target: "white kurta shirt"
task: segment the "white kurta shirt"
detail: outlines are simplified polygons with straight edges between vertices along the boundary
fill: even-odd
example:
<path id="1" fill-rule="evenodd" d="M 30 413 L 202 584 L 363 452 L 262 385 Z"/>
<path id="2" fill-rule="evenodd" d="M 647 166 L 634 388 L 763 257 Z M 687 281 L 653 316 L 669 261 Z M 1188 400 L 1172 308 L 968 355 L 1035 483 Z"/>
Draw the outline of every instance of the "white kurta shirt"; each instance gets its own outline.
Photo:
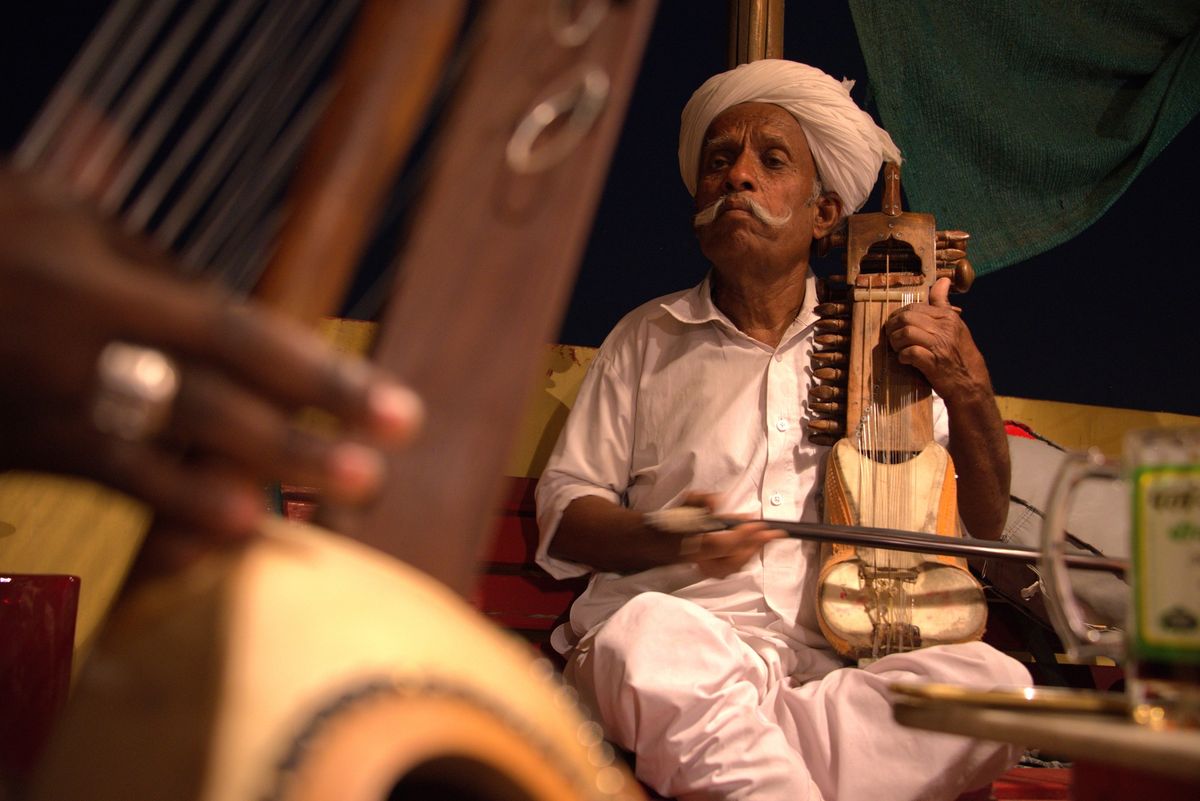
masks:
<path id="1" fill-rule="evenodd" d="M 641 512 L 679 505 L 688 492 L 714 492 L 722 497 L 720 512 L 783 520 L 820 520 L 818 501 L 823 462 L 829 448 L 812 444 L 805 436 L 816 301 L 815 280 L 809 276 L 802 308 L 775 349 L 742 333 L 712 302 L 709 278 L 693 289 L 662 297 L 635 309 L 613 329 L 594 360 L 536 491 L 541 537 L 537 562 L 559 579 L 588 573 L 588 567 L 550 557 L 546 552 L 566 505 L 580 496 L 596 495 Z M 678 564 L 626 576 L 598 572 L 571 611 L 570 631 L 556 631 L 555 646 L 562 650 L 607 618 L 628 599 L 644 591 L 667 592 L 694 601 L 743 628 L 760 629 L 813 648 L 828 649 L 818 629 L 811 583 L 818 567 L 816 544 L 787 539 L 770 542 L 742 571 L 723 579 L 705 578 L 693 564 Z M 945 406 L 935 404 L 935 429 L 945 440 Z M 818 674 L 836 665 L 831 656 L 828 666 L 811 666 Z"/>

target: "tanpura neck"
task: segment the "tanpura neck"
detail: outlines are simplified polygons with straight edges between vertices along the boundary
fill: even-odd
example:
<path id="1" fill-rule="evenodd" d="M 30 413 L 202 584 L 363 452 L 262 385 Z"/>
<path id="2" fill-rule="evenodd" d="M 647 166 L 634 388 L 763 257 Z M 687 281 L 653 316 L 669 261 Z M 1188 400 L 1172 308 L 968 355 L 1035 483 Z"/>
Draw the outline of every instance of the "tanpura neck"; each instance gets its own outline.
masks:
<path id="1" fill-rule="evenodd" d="M 712 281 L 712 298 L 715 305 L 746 335 L 771 347 L 778 347 L 787 329 L 795 319 L 804 301 L 806 267 L 785 276 L 764 280 L 742 274 L 732 280 L 714 269 Z"/>

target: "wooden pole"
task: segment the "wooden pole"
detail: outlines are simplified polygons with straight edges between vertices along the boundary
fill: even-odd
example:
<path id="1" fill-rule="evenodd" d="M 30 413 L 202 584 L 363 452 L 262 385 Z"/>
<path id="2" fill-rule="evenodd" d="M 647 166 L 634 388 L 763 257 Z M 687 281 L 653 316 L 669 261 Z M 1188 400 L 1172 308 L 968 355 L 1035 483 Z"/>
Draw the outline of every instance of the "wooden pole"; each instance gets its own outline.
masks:
<path id="1" fill-rule="evenodd" d="M 728 60 L 730 68 L 752 61 L 768 58 L 783 58 L 784 0 L 729 0 L 729 37 Z"/>

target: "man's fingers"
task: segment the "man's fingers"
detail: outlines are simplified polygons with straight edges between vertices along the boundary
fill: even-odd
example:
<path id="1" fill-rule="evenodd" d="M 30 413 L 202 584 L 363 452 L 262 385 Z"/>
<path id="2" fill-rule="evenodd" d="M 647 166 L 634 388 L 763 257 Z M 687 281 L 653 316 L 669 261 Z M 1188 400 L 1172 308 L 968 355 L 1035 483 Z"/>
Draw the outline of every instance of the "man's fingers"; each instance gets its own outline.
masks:
<path id="1" fill-rule="evenodd" d="M 316 334 L 288 320 L 252 307 L 229 306 L 226 311 L 217 350 L 235 376 L 281 403 L 295 407 L 312 406 L 322 409 L 388 444 L 399 444 L 408 440 L 419 427 L 423 414 L 421 402 L 415 394 L 363 359 L 336 353 Z"/>
<path id="2" fill-rule="evenodd" d="M 929 293 L 929 304 L 935 307 L 950 307 L 949 298 L 951 283 L 950 279 L 943 277 L 936 280 Z"/>
<path id="3" fill-rule="evenodd" d="M 215 286 L 187 284 L 139 271 L 129 264 L 122 270 L 112 270 L 97 291 L 108 300 L 107 307 L 130 310 L 100 324 L 113 330 L 113 336 L 146 347 L 159 348 L 171 356 L 207 365 L 283 408 L 294 409 L 312 405 L 334 415 L 343 422 L 389 445 L 406 442 L 420 426 L 423 411 L 417 396 L 362 358 L 336 353 L 316 333 L 293 321 L 256 305 L 234 302 Z"/>
<path id="4" fill-rule="evenodd" d="M 923 329 L 934 329 L 951 321 L 953 326 L 961 324 L 961 308 L 953 305 L 948 301 L 950 286 L 950 280 L 943 278 L 937 280 L 931 289 L 927 303 L 913 303 L 902 307 L 891 313 L 885 323 L 885 330 L 891 335 L 904 328 Z"/>
<path id="5" fill-rule="evenodd" d="M 900 363 L 914 367 L 925 375 L 934 363 L 935 359 L 933 352 L 927 348 L 913 345 L 905 348 L 897 352 L 897 358 Z"/>
<path id="6" fill-rule="evenodd" d="M 693 559 L 705 575 L 719 577 L 723 577 L 739 570 L 771 540 L 786 536 L 786 532 L 768 528 L 764 523 L 747 523 L 725 531 L 703 535 L 700 539 L 700 545 Z"/>
<path id="7" fill-rule="evenodd" d="M 172 432 L 198 454 L 215 456 L 236 465 L 247 474 L 263 481 L 282 480 L 303 485 L 321 487 L 331 499 L 349 503 L 360 502 L 372 496 L 382 479 L 384 467 L 382 455 L 374 449 L 350 441 L 338 440 L 321 433 L 298 428 L 287 413 L 246 391 L 220 374 L 205 368 L 191 366 L 185 373 L 175 412 Z"/>
<path id="8" fill-rule="evenodd" d="M 156 510 L 166 511 L 171 517 L 190 528 L 220 537 L 233 538 L 252 535 L 266 511 L 265 492 L 261 486 L 213 465 L 188 463 L 145 444 L 113 441 L 97 460 L 95 474 L 97 478 L 143 501 Z"/>
<path id="9" fill-rule="evenodd" d="M 940 331 L 916 325 L 904 324 L 898 324 L 890 329 L 887 333 L 888 342 L 895 351 L 900 352 L 911 347 L 920 347 L 933 350 L 944 337 Z"/>

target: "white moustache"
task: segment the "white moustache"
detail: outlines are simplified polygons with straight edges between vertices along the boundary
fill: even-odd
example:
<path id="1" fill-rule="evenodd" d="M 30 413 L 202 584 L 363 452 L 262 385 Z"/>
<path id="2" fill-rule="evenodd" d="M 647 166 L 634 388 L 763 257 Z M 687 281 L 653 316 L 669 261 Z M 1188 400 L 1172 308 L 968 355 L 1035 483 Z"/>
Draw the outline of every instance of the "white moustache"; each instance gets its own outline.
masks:
<path id="1" fill-rule="evenodd" d="M 780 215 L 773 215 L 752 198 L 744 197 L 740 198 L 755 219 L 769 227 L 781 227 L 790 221 L 792 214 L 790 209 Z M 711 224 L 716 218 L 729 196 L 725 195 L 718 199 L 693 216 L 693 226 L 697 228 Z"/>

